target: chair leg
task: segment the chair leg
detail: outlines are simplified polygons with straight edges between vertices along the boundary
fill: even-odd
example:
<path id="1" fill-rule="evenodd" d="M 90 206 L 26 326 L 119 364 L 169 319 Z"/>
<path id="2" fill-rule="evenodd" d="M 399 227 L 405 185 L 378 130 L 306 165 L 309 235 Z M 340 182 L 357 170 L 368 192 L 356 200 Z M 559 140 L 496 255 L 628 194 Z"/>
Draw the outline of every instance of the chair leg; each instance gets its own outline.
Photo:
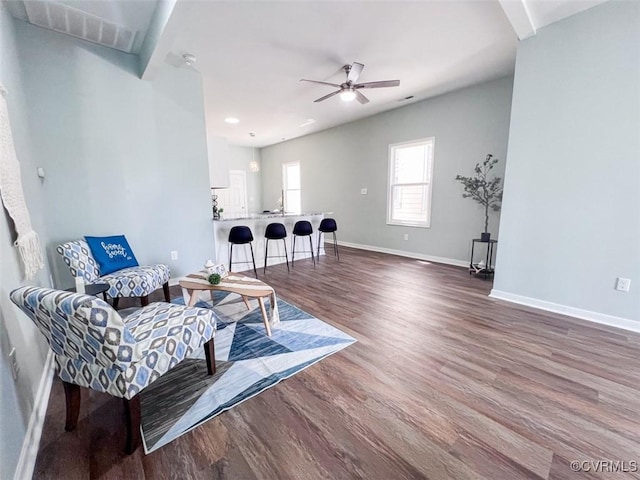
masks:
<path id="1" fill-rule="evenodd" d="M 204 348 L 207 366 L 209 376 L 215 374 L 216 370 L 215 357 L 214 340 L 213 338 L 204 344 Z"/>
<path id="2" fill-rule="evenodd" d="M 284 247 L 285 253 L 285 258 L 287 265 L 288 272 L 290 272 L 289 266 L 288 257 L 286 246 L 286 242 L 284 238 L 283 240 Z M 293 258 L 292 257 L 292 262 L 293 262 Z M 292 264 L 293 267 L 293 263 Z"/>
<path id="3" fill-rule="evenodd" d="M 114 299 L 113 297 L 113 303 L 112 305 L 115 310 L 119 309 L 118 308 L 119 301 L 119 297 L 115 297 Z"/>
<path id="4" fill-rule="evenodd" d="M 291 266 L 294 267 L 295 255 L 295 251 L 296 235 L 293 236 L 292 251 L 292 257 Z"/>
<path id="5" fill-rule="evenodd" d="M 333 232 L 334 246 L 334 251 L 338 261 L 340 260 L 339 257 L 339 252 L 337 240 L 336 234 L 337 233 Z"/>
<path id="6" fill-rule="evenodd" d="M 319 231 L 318 233 L 317 248 L 317 258 L 319 262 L 320 260 L 320 245 L 322 232 Z"/>
<path id="7" fill-rule="evenodd" d="M 169 304 L 171 300 L 170 295 L 169 283 L 167 282 L 163 284 L 163 289 L 165 301 Z"/>
<path id="8" fill-rule="evenodd" d="M 126 453 L 131 454 L 136 450 L 140 443 L 141 437 L 140 431 L 141 413 L 140 400 L 139 395 L 135 395 L 134 397 L 128 400 L 127 399 L 123 399 L 125 407 L 125 411 L 127 427 Z"/>
<path id="9" fill-rule="evenodd" d="M 267 258 L 268 252 L 268 243 L 269 239 L 266 239 L 265 245 L 265 249 L 264 262 L 263 274 L 266 274 L 266 270 L 268 257 Z"/>
<path id="10" fill-rule="evenodd" d="M 252 243 L 249 243 L 251 251 L 253 265 L 254 273 L 256 280 L 258 277 L 255 262 L 254 251 L 253 253 Z"/>
<path id="11" fill-rule="evenodd" d="M 310 250 L 314 266 L 314 267 L 316 266 L 316 262 L 313 250 L 312 239 L 312 235 L 309 235 L 308 238 L 309 238 L 310 246 Z"/>
<path id="12" fill-rule="evenodd" d="M 65 431 L 72 431 L 76 428 L 79 415 L 81 396 L 80 386 L 63 381 L 63 385 L 65 393 L 66 403 L 66 416 Z"/>
<path id="13" fill-rule="evenodd" d="M 229 272 L 231 272 L 232 268 L 232 263 L 233 247 L 233 243 L 230 243 L 229 263 Z"/>
<path id="14" fill-rule="evenodd" d="M 142 307 L 145 307 L 149 305 L 149 299 L 148 295 L 142 297 L 141 298 L 140 296 L 141 300 Z"/>

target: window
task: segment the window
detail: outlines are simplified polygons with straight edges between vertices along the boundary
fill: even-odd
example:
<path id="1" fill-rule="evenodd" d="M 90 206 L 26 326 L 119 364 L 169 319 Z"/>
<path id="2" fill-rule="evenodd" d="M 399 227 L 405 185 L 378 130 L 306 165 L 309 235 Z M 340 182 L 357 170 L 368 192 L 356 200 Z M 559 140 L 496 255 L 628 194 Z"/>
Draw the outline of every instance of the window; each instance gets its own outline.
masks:
<path id="1" fill-rule="evenodd" d="M 283 191 L 284 197 L 283 199 L 285 211 L 291 213 L 301 213 L 300 165 L 297 161 L 293 163 L 287 163 L 283 164 Z"/>
<path id="2" fill-rule="evenodd" d="M 430 227 L 431 191 L 435 138 L 431 138 L 390 145 L 389 150 L 389 180 L 387 224 Z"/>

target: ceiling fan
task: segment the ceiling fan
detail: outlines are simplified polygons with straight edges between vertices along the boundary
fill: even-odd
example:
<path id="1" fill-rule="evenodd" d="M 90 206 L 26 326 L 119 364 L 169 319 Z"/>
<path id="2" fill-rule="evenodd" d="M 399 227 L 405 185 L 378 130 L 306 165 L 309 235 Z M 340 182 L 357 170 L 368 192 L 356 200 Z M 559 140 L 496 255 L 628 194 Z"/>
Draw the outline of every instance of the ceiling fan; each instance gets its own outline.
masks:
<path id="1" fill-rule="evenodd" d="M 364 67 L 361 63 L 354 62 L 352 65 L 344 65 L 343 68 L 347 76 L 346 81 L 341 84 L 336 84 L 327 82 L 304 79 L 299 80 L 301 81 L 308 82 L 331 86 L 339 89 L 314 101 L 315 103 L 323 101 L 333 96 L 340 94 L 340 98 L 344 101 L 350 101 L 357 99 L 359 103 L 364 104 L 368 103 L 369 99 L 359 91 L 360 89 L 369 88 L 398 87 L 401 81 L 397 80 L 378 81 L 361 83 L 356 83 Z"/>

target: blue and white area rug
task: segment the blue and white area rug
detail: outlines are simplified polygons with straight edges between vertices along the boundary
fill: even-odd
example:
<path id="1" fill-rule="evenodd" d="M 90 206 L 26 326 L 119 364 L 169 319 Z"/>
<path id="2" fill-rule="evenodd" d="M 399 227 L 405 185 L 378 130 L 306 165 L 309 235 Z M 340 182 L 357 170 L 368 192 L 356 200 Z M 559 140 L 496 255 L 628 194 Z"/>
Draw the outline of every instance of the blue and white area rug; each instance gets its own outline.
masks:
<path id="1" fill-rule="evenodd" d="M 215 292 L 214 307 L 220 318 L 215 336 L 216 374 L 210 377 L 207 373 L 204 351 L 200 349 L 147 388 L 141 393 L 142 433 L 145 452 L 150 453 L 225 411 L 271 387 L 315 363 L 355 342 L 354 338 L 282 300 L 278 300 L 280 323 L 272 329 L 272 337 L 267 337 L 257 300 L 250 300 L 251 311 L 247 309 L 240 296 L 223 292 Z M 212 304 L 200 301 L 197 306 L 210 308 Z M 183 303 L 182 299 L 176 299 L 173 303 Z"/>

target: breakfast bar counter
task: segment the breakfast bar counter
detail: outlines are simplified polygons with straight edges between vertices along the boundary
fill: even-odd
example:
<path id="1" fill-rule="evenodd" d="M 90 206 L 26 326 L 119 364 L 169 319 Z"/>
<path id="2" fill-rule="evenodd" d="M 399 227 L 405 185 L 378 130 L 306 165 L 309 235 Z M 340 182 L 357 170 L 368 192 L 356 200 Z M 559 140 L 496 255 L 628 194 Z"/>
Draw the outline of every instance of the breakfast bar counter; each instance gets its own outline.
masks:
<path id="1" fill-rule="evenodd" d="M 325 214 L 314 212 L 297 214 L 267 213 L 222 216 L 223 218 L 213 220 L 215 257 L 216 263 L 222 263 L 229 267 L 229 245 L 228 240 L 230 228 L 240 225 L 249 226 L 254 236 L 253 247 L 255 258 L 256 268 L 261 269 L 264 265 L 265 249 L 265 240 L 264 235 L 267 225 L 275 222 L 284 224 L 287 231 L 286 245 L 290 262 L 291 260 L 292 231 L 295 223 L 300 220 L 306 220 L 311 222 L 314 232 L 312 237 L 314 252 L 317 248 L 317 229 Z M 234 248 L 234 264 L 232 270 L 237 272 L 241 271 L 252 270 L 250 247 L 239 246 Z M 268 266 L 285 262 L 283 243 L 279 241 L 272 241 L 269 245 L 269 255 L 283 255 L 280 257 L 268 258 Z M 312 257 L 308 250 L 308 241 L 296 243 L 296 261 Z M 320 255 L 324 255 L 324 245 L 320 246 Z M 244 264 L 235 262 L 249 262 Z"/>

